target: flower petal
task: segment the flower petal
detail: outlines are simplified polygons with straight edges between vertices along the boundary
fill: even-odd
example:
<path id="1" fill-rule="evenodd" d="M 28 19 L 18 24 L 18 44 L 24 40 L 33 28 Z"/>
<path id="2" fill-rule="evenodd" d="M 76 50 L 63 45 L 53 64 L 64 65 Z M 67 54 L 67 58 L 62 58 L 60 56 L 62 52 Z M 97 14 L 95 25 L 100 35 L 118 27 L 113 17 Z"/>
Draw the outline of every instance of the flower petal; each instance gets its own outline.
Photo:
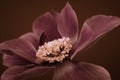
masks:
<path id="1" fill-rule="evenodd" d="M 47 36 L 44 32 L 42 33 L 41 33 L 39 41 L 39 44 L 40 46 L 44 44 L 44 42 L 47 42 Z"/>
<path id="2" fill-rule="evenodd" d="M 36 54 L 35 56 L 36 52 L 36 50 L 33 46 L 32 44 L 27 41 L 23 39 L 16 39 L 12 40 L 6 41 L 0 44 L 0 51 L 7 50 L 8 50 L 14 53 L 18 56 L 32 62 L 34 62 L 36 58 Z"/>
<path id="3" fill-rule="evenodd" d="M 78 63 L 70 62 L 66 62 L 61 65 L 57 66 L 56 70 L 55 68 L 54 79 L 52 80 L 111 80 L 111 78 L 109 74 L 104 68 L 93 64 L 82 62 Z"/>
<path id="4" fill-rule="evenodd" d="M 88 47 L 88 44 L 90 47 L 91 43 L 92 43 L 96 41 L 102 37 L 107 33 L 115 28 L 119 25 L 120 25 L 120 18 L 113 16 L 98 15 L 94 16 L 85 21 L 85 23 L 84 23 L 81 31 L 80 36 L 77 43 L 76 42 L 76 47 L 74 49 L 75 52 L 73 54 L 71 58 L 72 58 L 80 51 L 81 51 L 87 47 Z"/>
<path id="5" fill-rule="evenodd" d="M 52 68 L 48 67 L 40 66 L 33 67 L 35 66 L 16 66 L 12 67 L 8 69 L 2 74 L 1 79 L 2 80 L 25 80 L 29 78 L 37 77 L 45 73 L 50 69 Z"/>
<path id="6" fill-rule="evenodd" d="M 77 39 L 78 35 L 78 22 L 77 17 L 74 11 L 69 3 L 67 3 L 65 7 L 63 9 L 60 14 L 61 15 L 57 17 L 57 20 L 58 30 L 62 37 L 70 37 L 74 43 Z"/>
<path id="7" fill-rule="evenodd" d="M 73 48 L 71 52 L 71 59 L 80 51 L 81 52 L 85 49 L 87 49 L 86 46 L 91 43 L 91 39 L 93 39 L 94 35 L 90 27 L 86 24 L 84 24 L 84 26 L 81 31 L 81 34 L 84 34 L 80 36 L 80 37 L 76 43 L 76 44 Z"/>
<path id="8" fill-rule="evenodd" d="M 39 17 L 34 21 L 33 26 L 33 31 L 38 37 L 39 38 L 42 32 L 43 33 L 44 31 L 45 35 L 46 33 L 47 39 L 46 41 L 50 41 L 55 39 L 60 38 L 60 34 L 58 33 L 57 26 L 55 18 L 56 17 L 58 13 L 54 11 L 50 11 L 52 12 L 48 12 Z"/>
<path id="9" fill-rule="evenodd" d="M 19 37 L 26 40 L 33 44 L 33 45 L 37 50 L 39 45 L 38 40 L 35 34 L 31 32 L 27 33 Z"/>
<path id="10" fill-rule="evenodd" d="M 30 62 L 22 58 L 17 56 L 18 55 L 11 54 L 13 55 L 3 54 L 3 65 L 7 66 L 8 67 L 12 67 L 18 65 L 28 65 Z"/>

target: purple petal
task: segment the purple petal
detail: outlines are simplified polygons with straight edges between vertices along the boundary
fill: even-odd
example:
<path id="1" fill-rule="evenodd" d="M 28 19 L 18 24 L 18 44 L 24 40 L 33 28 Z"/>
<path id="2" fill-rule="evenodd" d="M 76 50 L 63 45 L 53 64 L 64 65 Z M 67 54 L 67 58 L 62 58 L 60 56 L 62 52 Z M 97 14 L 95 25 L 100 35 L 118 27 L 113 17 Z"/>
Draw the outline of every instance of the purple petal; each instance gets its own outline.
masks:
<path id="1" fill-rule="evenodd" d="M 78 35 L 78 22 L 77 17 L 74 11 L 69 3 L 68 2 L 61 12 L 60 16 L 57 17 L 57 20 L 58 30 L 62 37 L 70 37 L 74 43 L 77 39 Z"/>
<path id="2" fill-rule="evenodd" d="M 88 63 L 82 62 L 78 63 L 80 64 L 76 63 L 70 62 L 67 62 L 63 63 L 63 64 L 56 67 L 54 75 L 54 79 L 52 80 L 111 80 L 111 78 L 109 74 L 103 67 Z"/>
<path id="3" fill-rule="evenodd" d="M 60 34 L 58 33 L 57 26 L 55 18 L 56 17 L 58 13 L 53 11 L 49 12 L 48 12 L 39 17 L 34 21 L 33 26 L 33 31 L 38 37 L 39 38 L 42 32 L 43 33 L 44 31 L 45 35 L 46 33 L 47 39 L 46 41 L 50 41 L 55 39 L 60 38 Z"/>
<path id="4" fill-rule="evenodd" d="M 16 66 L 12 67 L 8 69 L 2 74 L 1 79 L 2 80 L 27 80 L 29 78 L 37 77 L 45 73 L 50 69 L 51 69 L 51 67 L 37 66 L 36 67 L 32 66 Z"/>
<path id="5" fill-rule="evenodd" d="M 85 35 L 81 35 L 79 39 L 81 39 L 77 41 L 75 46 L 73 48 L 71 52 L 71 56 L 72 54 L 71 59 L 80 51 L 81 52 L 82 52 L 86 46 L 87 45 L 92 41 L 90 40 L 94 37 L 94 33 L 93 35 L 91 28 L 86 24 L 84 24 L 84 26 L 81 31 L 82 32 L 80 33 Z"/>
<path id="6" fill-rule="evenodd" d="M 44 44 L 44 42 L 47 42 L 47 36 L 44 32 L 42 33 L 41 33 L 39 41 L 39 44 L 40 46 Z"/>
<path id="7" fill-rule="evenodd" d="M 98 15 L 96 16 L 94 16 L 85 21 L 85 23 L 84 23 L 81 31 L 80 36 L 77 43 L 76 42 L 76 47 L 74 49 L 75 52 L 73 53 L 72 58 L 80 51 L 80 52 L 87 47 L 91 45 L 91 43 L 95 42 L 96 41 L 102 37 L 107 33 L 114 29 L 115 28 L 119 25 L 120 25 L 120 18 L 113 16 Z"/>
<path id="8" fill-rule="evenodd" d="M 38 40 L 34 33 L 30 32 L 31 33 L 27 33 L 19 37 L 26 40 L 33 44 L 33 45 L 37 50 L 39 45 Z"/>
<path id="9" fill-rule="evenodd" d="M 36 52 L 36 50 L 33 46 L 33 45 L 29 43 L 30 42 L 23 40 L 25 39 L 16 39 L 12 40 L 6 41 L 0 44 L 0 51 L 4 50 L 8 50 L 14 53 L 16 53 L 14 54 L 29 61 L 34 62 L 36 58 L 36 54 L 35 56 Z"/>
<path id="10" fill-rule="evenodd" d="M 22 58 L 17 56 L 18 55 L 11 54 L 13 55 L 3 54 L 3 65 L 7 66 L 8 67 L 12 67 L 18 65 L 26 65 L 30 63 L 30 62 Z"/>

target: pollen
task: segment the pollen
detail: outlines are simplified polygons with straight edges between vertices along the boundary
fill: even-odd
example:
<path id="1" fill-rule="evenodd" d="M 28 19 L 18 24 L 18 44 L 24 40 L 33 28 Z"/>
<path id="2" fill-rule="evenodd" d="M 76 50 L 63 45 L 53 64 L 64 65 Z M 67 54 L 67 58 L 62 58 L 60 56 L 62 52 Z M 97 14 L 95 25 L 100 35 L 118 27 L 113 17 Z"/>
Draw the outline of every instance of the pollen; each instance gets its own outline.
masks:
<path id="1" fill-rule="evenodd" d="M 38 52 L 37 50 L 36 57 L 37 57 L 36 61 L 40 63 L 45 62 L 53 63 L 57 61 L 58 62 L 62 62 L 65 58 L 69 56 L 69 53 L 72 47 L 72 43 L 70 38 L 68 36 L 67 38 L 65 37 L 57 39 L 56 39 L 52 41 L 48 42 L 45 42 L 44 45 L 40 46 L 39 47 Z"/>

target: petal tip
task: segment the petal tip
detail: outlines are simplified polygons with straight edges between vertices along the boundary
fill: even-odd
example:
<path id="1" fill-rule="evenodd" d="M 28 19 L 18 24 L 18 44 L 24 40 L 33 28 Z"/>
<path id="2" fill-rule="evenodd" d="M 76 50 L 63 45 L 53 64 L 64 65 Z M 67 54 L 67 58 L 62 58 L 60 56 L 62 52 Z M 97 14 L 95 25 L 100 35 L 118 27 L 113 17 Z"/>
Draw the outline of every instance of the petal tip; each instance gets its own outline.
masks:
<path id="1" fill-rule="evenodd" d="M 72 7 L 68 1 L 63 9 L 72 8 Z"/>

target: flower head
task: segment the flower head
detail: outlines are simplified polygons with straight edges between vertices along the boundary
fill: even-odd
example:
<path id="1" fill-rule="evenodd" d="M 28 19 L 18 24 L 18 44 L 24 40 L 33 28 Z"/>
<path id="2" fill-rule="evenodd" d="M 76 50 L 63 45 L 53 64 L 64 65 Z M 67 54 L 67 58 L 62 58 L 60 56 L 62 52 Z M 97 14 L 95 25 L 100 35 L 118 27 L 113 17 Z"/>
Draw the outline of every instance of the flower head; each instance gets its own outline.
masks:
<path id="1" fill-rule="evenodd" d="M 70 51 L 72 47 L 71 40 L 68 38 L 64 38 L 64 37 L 61 39 L 55 40 L 44 44 L 43 46 L 40 46 L 36 54 L 37 58 L 37 62 L 41 62 L 39 63 L 46 61 L 48 61 L 50 63 L 54 63 L 55 61 L 60 62 L 64 61 L 62 60 L 69 56 L 69 51 Z"/>
<path id="2" fill-rule="evenodd" d="M 2 74 L 1 79 L 2 80 L 25 80 L 28 78 L 39 76 L 51 69 L 54 68 L 54 75 L 53 80 L 103 80 L 111 80 L 109 73 L 102 67 L 88 63 L 82 62 L 74 62 L 73 59 L 76 54 L 81 54 L 84 49 L 85 49 L 94 42 L 103 36 L 107 33 L 115 28 L 119 25 L 120 25 L 120 18 L 114 16 L 98 15 L 94 16 L 90 18 L 85 21 L 79 35 L 78 22 L 77 17 L 74 11 L 69 3 L 67 3 L 60 13 L 53 11 L 47 12 L 41 16 L 40 16 L 34 21 L 33 26 L 33 32 L 30 32 L 23 35 L 16 39 L 6 41 L 0 44 L 0 50 L 3 54 L 3 64 L 9 68 Z"/>

